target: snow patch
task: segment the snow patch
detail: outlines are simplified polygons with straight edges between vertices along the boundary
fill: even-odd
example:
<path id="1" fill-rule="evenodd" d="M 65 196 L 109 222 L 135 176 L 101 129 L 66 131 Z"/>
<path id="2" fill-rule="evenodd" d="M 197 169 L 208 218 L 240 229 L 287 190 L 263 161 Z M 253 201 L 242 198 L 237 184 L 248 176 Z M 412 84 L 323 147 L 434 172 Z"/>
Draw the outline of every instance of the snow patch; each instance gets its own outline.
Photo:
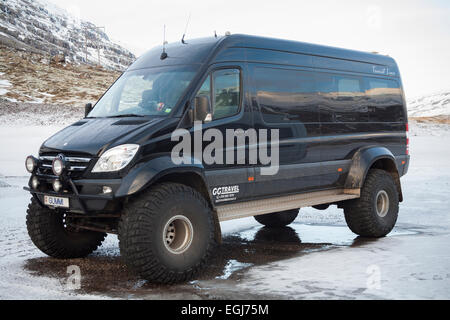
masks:
<path id="1" fill-rule="evenodd" d="M 249 267 L 253 265 L 250 263 L 243 263 L 236 260 L 229 260 L 225 266 L 223 275 L 221 276 L 216 277 L 216 279 L 220 279 L 224 280 L 229 278 L 235 272 Z"/>
<path id="2" fill-rule="evenodd" d="M 9 81 L 4 79 L 0 79 L 0 96 L 3 95 L 7 94 L 10 91 L 5 88 L 8 88 L 12 86 L 12 85 Z M 0 74 L 0 75 L 0 76 L 4 74 Z"/>
<path id="3" fill-rule="evenodd" d="M 450 116 L 450 91 L 427 95 L 419 98 L 413 99 L 408 101 L 408 117 L 427 117 L 446 116 Z"/>

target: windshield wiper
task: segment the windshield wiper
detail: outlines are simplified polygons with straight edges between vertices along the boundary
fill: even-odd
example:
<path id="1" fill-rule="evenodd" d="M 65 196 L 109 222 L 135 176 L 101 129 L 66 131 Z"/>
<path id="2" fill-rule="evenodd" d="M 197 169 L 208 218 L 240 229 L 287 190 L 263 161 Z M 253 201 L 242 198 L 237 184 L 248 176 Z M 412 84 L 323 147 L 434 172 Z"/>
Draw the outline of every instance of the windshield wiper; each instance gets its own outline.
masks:
<path id="1" fill-rule="evenodd" d="M 146 117 L 143 115 L 135 114 L 129 113 L 131 114 L 122 114 L 105 117 L 108 118 L 113 118 L 130 117 Z"/>

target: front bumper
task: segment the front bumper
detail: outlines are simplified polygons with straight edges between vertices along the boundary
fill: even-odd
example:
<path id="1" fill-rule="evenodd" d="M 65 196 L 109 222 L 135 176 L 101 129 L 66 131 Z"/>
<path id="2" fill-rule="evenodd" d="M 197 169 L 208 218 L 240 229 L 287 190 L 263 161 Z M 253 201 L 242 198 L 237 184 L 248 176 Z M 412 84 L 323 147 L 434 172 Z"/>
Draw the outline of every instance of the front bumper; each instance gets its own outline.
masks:
<path id="1" fill-rule="evenodd" d="M 118 209 L 119 202 L 114 194 L 120 186 L 122 181 L 121 179 L 111 179 L 87 180 L 89 179 L 74 180 L 68 179 L 63 182 L 65 186 L 64 191 L 56 192 L 50 188 L 51 182 L 58 177 L 54 177 L 34 175 L 30 179 L 28 186 L 23 189 L 30 192 L 33 196 L 41 205 L 47 207 L 44 204 L 44 195 L 68 198 L 69 200 L 69 207 L 67 211 L 88 214 L 101 211 L 104 212 L 114 211 Z M 31 186 L 31 179 L 35 176 L 38 178 L 40 183 L 38 189 L 33 189 Z M 103 187 L 106 186 L 112 188 L 112 192 L 108 193 L 102 193 Z"/>

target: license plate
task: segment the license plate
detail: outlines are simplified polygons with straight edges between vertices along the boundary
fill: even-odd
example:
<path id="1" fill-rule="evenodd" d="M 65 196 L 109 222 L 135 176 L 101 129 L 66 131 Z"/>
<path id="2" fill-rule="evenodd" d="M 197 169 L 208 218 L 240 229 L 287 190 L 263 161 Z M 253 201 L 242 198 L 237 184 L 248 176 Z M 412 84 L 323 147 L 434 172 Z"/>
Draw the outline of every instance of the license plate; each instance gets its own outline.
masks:
<path id="1" fill-rule="evenodd" d="M 69 208 L 69 200 L 68 198 L 49 196 L 45 195 L 44 198 L 44 204 L 47 205 L 55 207 L 60 207 Z"/>

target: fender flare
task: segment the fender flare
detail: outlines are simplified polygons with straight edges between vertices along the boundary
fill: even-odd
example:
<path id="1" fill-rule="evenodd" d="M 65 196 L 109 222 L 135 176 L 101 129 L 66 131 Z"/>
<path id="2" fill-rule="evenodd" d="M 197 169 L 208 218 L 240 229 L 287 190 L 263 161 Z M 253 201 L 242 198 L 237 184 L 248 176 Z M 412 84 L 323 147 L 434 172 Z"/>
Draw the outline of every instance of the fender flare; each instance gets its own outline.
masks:
<path id="1" fill-rule="evenodd" d="M 345 183 L 345 189 L 358 189 L 362 187 L 366 178 L 367 174 L 369 170 L 375 162 L 381 159 L 386 159 L 392 164 L 396 171 L 398 176 L 398 168 L 394 156 L 390 150 L 384 147 L 376 146 L 368 146 L 360 149 L 355 152 L 352 158 L 352 163 L 348 174 Z"/>
<path id="2" fill-rule="evenodd" d="M 186 162 L 186 164 L 174 164 L 171 159 L 170 155 L 164 155 L 153 159 L 146 162 L 142 162 L 133 167 L 123 179 L 121 184 L 115 193 L 115 198 L 130 196 L 135 194 L 145 189 L 155 181 L 168 174 L 177 173 L 188 172 L 197 174 L 207 186 L 204 173 L 204 169 L 203 165 L 192 162 Z"/>

